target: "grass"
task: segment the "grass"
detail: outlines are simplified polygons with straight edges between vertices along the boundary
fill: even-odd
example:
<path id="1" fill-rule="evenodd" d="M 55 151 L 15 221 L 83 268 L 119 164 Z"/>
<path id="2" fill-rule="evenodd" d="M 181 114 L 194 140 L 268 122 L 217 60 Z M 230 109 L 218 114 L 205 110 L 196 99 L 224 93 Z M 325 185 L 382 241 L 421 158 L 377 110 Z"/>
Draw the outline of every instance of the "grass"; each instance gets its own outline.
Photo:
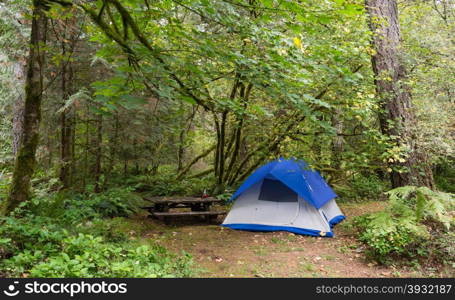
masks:
<path id="1" fill-rule="evenodd" d="M 278 251 L 283 253 L 290 252 L 303 252 L 306 250 L 302 247 L 298 247 L 288 246 L 284 246 L 286 247 L 281 247 L 277 250 L 280 250 Z"/>
<path id="2" fill-rule="evenodd" d="M 252 246 L 251 248 L 256 255 L 261 256 L 265 256 L 269 254 L 270 252 L 270 251 L 267 247 L 258 245 L 259 246 Z"/>
<path id="3" fill-rule="evenodd" d="M 306 262 L 301 262 L 302 268 L 304 271 L 313 272 L 317 269 L 316 268 L 313 264 Z"/>
<path id="4" fill-rule="evenodd" d="M 287 242 L 286 241 L 278 237 L 272 237 L 271 240 L 271 242 L 276 244 L 283 245 Z"/>
<path id="5" fill-rule="evenodd" d="M 322 256 L 325 260 L 329 261 L 333 261 L 337 259 L 335 256 L 331 255 L 324 255 Z"/>

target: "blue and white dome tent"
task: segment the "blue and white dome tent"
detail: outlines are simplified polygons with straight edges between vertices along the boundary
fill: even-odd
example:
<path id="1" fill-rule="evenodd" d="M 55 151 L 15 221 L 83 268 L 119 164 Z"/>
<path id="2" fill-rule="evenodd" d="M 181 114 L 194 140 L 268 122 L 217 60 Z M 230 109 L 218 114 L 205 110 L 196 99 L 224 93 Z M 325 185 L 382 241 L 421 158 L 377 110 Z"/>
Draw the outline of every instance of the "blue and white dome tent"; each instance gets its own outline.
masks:
<path id="1" fill-rule="evenodd" d="M 222 225 L 233 229 L 253 231 L 286 231 L 298 234 L 333 237 L 332 227 L 346 218 L 335 202 L 336 194 L 317 171 L 311 169 L 303 160 L 291 159 L 278 159 L 262 166 L 249 176 L 230 199 L 235 202 L 231 210 L 225 219 Z"/>

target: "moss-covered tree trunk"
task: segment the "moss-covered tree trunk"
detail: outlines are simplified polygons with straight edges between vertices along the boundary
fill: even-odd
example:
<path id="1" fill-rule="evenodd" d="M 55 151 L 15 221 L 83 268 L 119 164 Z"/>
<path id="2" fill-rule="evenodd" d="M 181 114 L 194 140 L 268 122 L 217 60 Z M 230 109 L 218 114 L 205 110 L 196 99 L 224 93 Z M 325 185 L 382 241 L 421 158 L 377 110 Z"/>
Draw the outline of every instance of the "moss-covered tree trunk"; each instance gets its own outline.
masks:
<path id="1" fill-rule="evenodd" d="M 45 6 L 43 0 L 33 0 L 33 14 L 30 44 L 30 48 L 27 60 L 27 69 L 25 89 L 25 95 L 24 116 L 22 129 L 21 142 L 16 158 L 13 176 L 9 196 L 2 206 L 2 213 L 7 214 L 10 212 L 22 202 L 28 199 L 30 195 L 30 182 L 35 169 L 36 160 L 35 155 L 39 139 L 39 130 L 41 114 L 41 104 L 43 87 L 42 68 L 44 61 L 44 56 L 45 52 L 47 19 L 45 13 Z"/>
<path id="2" fill-rule="evenodd" d="M 415 125 L 415 117 L 412 107 L 410 88 L 405 82 L 406 72 L 400 51 L 400 30 L 398 16 L 397 4 L 395 0 L 366 0 L 366 6 L 369 17 L 370 28 L 373 33 L 372 43 L 375 53 L 372 57 L 372 65 L 375 76 L 376 90 L 381 102 L 381 111 L 379 115 L 380 124 L 382 132 L 392 138 L 396 143 L 407 150 L 407 157 L 405 161 L 395 160 L 389 162 L 391 170 L 391 182 L 393 187 L 413 185 L 433 187 L 433 177 L 425 153 L 419 152 L 414 131 Z"/>

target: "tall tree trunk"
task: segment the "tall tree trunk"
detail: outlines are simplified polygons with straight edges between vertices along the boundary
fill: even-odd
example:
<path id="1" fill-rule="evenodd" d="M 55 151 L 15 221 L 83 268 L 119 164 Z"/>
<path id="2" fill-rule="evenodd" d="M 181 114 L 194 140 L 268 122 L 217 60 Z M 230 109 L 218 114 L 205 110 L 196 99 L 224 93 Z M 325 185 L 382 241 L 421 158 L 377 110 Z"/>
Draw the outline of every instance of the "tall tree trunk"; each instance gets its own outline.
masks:
<path id="1" fill-rule="evenodd" d="M 218 147 L 217 147 L 219 152 L 218 155 L 219 159 L 218 160 L 218 174 L 217 183 L 213 193 L 218 194 L 224 192 L 225 186 L 223 180 L 225 168 L 225 158 L 226 160 L 225 153 L 226 129 L 226 125 L 227 121 L 228 111 L 224 110 L 222 113 L 220 128 L 220 137 L 218 141 Z"/>
<path id="2" fill-rule="evenodd" d="M 16 156 L 20 147 L 21 143 L 23 127 L 24 113 L 24 90 L 26 74 L 26 69 L 27 67 L 25 59 L 23 59 L 20 56 L 14 65 L 14 73 L 17 85 L 19 86 L 16 100 L 14 104 L 13 111 L 13 118 L 12 122 L 13 126 L 13 140 L 12 147 L 13 155 Z"/>
<path id="3" fill-rule="evenodd" d="M 179 136 L 178 148 L 177 153 L 177 173 L 178 173 L 182 170 L 183 164 L 184 155 L 185 149 L 184 145 L 185 135 L 185 130 L 183 127 L 180 131 Z"/>
<path id="4" fill-rule="evenodd" d="M 85 191 L 87 181 L 87 177 L 88 179 L 90 175 L 89 164 L 89 158 L 88 158 L 90 146 L 90 120 L 89 122 L 90 116 L 90 112 L 89 105 L 87 102 L 86 106 L 85 115 L 85 139 L 84 160 L 84 175 L 82 179 L 83 189 Z"/>
<path id="5" fill-rule="evenodd" d="M 71 123 L 72 123 L 71 130 L 71 159 L 70 157 L 71 162 L 71 166 L 70 181 L 73 186 L 74 184 L 74 179 L 76 172 L 75 164 L 76 160 L 76 153 L 75 149 L 76 137 L 77 117 L 76 111 L 73 111 Z"/>
<path id="6" fill-rule="evenodd" d="M 46 156 L 47 154 L 46 161 L 46 168 L 50 169 L 53 165 L 53 159 L 54 149 L 53 145 L 55 141 L 54 140 L 54 128 L 50 126 L 47 126 L 43 135 L 44 136 L 46 137 Z"/>
<path id="7" fill-rule="evenodd" d="M 373 34 L 372 43 L 375 53 L 372 57 L 372 67 L 375 74 L 375 82 L 377 94 L 380 98 L 381 108 L 379 119 L 382 132 L 395 140 L 397 144 L 408 150 L 406 161 L 402 162 L 395 160 L 390 163 L 391 171 L 391 181 L 393 188 L 408 185 L 415 185 L 433 187 L 433 178 L 431 170 L 427 162 L 426 155 L 418 151 L 415 135 L 413 131 L 415 116 L 413 111 L 410 91 L 405 81 L 407 74 L 400 55 L 400 32 L 396 0 L 366 0 L 366 8 L 369 15 L 369 25 Z M 400 168 L 405 168 L 405 172 L 399 172 Z"/>
<path id="8" fill-rule="evenodd" d="M 95 185 L 94 189 L 95 193 L 97 193 L 101 192 L 102 183 L 101 181 L 102 165 L 101 167 L 102 159 L 102 129 L 103 119 L 101 114 L 99 114 L 97 122 L 97 130 L 96 145 L 95 164 L 94 168 L 95 180 Z"/>
<path id="9" fill-rule="evenodd" d="M 106 177 L 103 183 L 104 189 L 106 188 L 108 183 L 109 183 L 109 178 L 112 177 L 112 173 L 114 170 L 115 163 L 117 156 L 118 151 L 117 148 L 119 145 L 119 138 L 118 140 L 119 134 L 120 125 L 119 118 L 119 113 L 118 111 L 115 113 L 114 120 L 113 128 L 114 132 L 112 136 L 111 136 L 109 140 L 110 148 L 109 161 L 107 165 L 107 167 L 105 171 L 105 175 Z"/>
<path id="10" fill-rule="evenodd" d="M 30 48 L 27 60 L 27 72 L 25 90 L 24 114 L 21 140 L 21 144 L 16 159 L 11 187 L 8 199 L 2 204 L 2 213 L 7 214 L 10 212 L 22 202 L 30 198 L 30 186 L 31 178 L 35 170 L 36 160 L 35 156 L 39 138 L 39 130 L 41 115 L 41 106 L 43 87 L 42 66 L 43 68 L 46 40 L 47 18 L 45 14 L 45 6 L 42 0 L 33 0 L 33 14 L 30 43 Z"/>
<path id="11" fill-rule="evenodd" d="M 71 108 L 62 111 L 61 116 L 61 155 L 60 180 L 63 185 L 63 188 L 69 188 L 71 184 L 71 174 L 72 144 L 71 146 L 72 138 L 72 123 Z M 71 61 L 62 63 L 61 74 L 61 94 L 63 100 L 67 100 L 72 92 L 72 74 Z M 67 54 L 65 32 L 63 31 L 61 45 L 63 58 Z"/>

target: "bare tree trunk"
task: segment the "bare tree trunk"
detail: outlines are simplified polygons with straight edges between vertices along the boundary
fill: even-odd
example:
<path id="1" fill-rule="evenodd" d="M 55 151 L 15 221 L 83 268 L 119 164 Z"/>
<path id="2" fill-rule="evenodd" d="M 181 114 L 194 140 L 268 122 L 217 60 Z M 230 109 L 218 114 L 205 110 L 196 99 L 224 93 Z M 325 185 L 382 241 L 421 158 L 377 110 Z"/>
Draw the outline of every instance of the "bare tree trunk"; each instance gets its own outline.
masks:
<path id="1" fill-rule="evenodd" d="M 225 149 L 226 143 L 225 145 L 226 137 L 226 129 L 227 117 L 228 113 L 227 111 L 223 111 L 221 120 L 220 133 L 220 146 L 219 150 L 220 152 L 219 157 L 220 155 L 219 164 L 219 173 L 218 184 L 222 185 L 223 183 L 223 179 L 225 164 Z"/>
<path id="2" fill-rule="evenodd" d="M 90 127 L 89 120 L 90 114 L 89 109 L 89 105 L 87 102 L 86 106 L 85 117 L 85 141 L 84 162 L 84 175 L 82 179 L 83 186 L 83 190 L 85 190 L 87 181 L 87 177 L 88 179 L 90 175 L 89 172 L 89 165 L 88 154 L 90 146 L 90 132 L 89 134 Z"/>
<path id="3" fill-rule="evenodd" d="M 117 111 L 114 117 L 114 121 L 113 128 L 114 132 L 112 136 L 110 137 L 109 141 L 110 147 L 109 162 L 105 171 L 105 175 L 106 177 L 103 183 L 104 187 L 105 188 L 106 188 L 108 183 L 109 183 L 108 178 L 112 176 L 112 172 L 114 171 L 115 163 L 118 151 L 117 150 L 118 145 L 120 144 L 118 139 L 119 135 L 120 124 L 119 117 L 119 112 Z"/>
<path id="4" fill-rule="evenodd" d="M 2 204 L 2 214 L 8 214 L 22 202 L 28 200 L 30 196 L 30 185 L 31 179 L 35 170 L 36 160 L 35 155 L 39 140 L 39 128 L 41 116 L 41 106 L 43 87 L 42 67 L 44 63 L 44 58 L 46 41 L 47 19 L 45 12 L 45 6 L 42 0 L 33 0 L 33 14 L 30 44 L 30 48 L 27 60 L 27 72 L 25 90 L 25 98 L 24 113 L 21 142 L 16 159 L 11 187 L 8 199 Z"/>
<path id="5" fill-rule="evenodd" d="M 102 129 L 103 119 L 101 114 L 99 114 L 97 122 L 97 132 L 96 145 L 95 164 L 94 168 L 95 180 L 95 186 L 94 190 L 96 194 L 97 193 L 101 192 L 102 183 L 100 182 L 101 180 L 102 166 L 101 167 L 102 155 Z"/>
<path id="6" fill-rule="evenodd" d="M 370 18 L 369 22 L 370 28 L 373 33 L 372 45 L 376 53 L 372 57 L 372 65 L 375 77 L 376 90 L 381 102 L 381 110 L 379 119 L 382 132 L 395 140 L 397 144 L 408 150 L 408 156 L 404 162 L 394 161 L 390 163 L 391 171 L 391 181 L 393 188 L 408 185 L 421 185 L 430 187 L 434 186 L 432 173 L 424 153 L 419 153 L 413 128 L 415 124 L 415 116 L 413 111 L 410 91 L 405 81 L 407 73 L 401 60 L 400 49 L 400 30 L 399 26 L 397 4 L 395 0 L 366 0 L 366 7 Z M 405 172 L 399 172 L 398 168 L 405 168 Z"/>
<path id="7" fill-rule="evenodd" d="M 47 127 L 44 133 L 44 135 L 46 138 L 46 156 L 47 154 L 46 161 L 46 168 L 51 168 L 53 164 L 53 159 L 54 149 L 53 145 L 54 141 L 53 138 L 54 132 L 54 128 L 53 128 L 49 126 Z"/>

